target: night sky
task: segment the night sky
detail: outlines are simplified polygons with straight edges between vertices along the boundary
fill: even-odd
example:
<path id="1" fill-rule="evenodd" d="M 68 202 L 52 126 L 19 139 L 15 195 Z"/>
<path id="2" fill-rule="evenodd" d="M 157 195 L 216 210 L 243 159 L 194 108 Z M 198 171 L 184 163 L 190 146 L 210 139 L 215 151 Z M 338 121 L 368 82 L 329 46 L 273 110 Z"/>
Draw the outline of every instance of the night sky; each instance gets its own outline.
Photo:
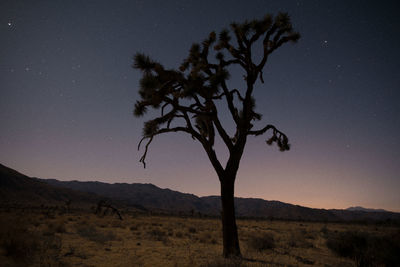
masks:
<path id="1" fill-rule="evenodd" d="M 131 68 L 135 52 L 144 52 L 170 68 L 177 68 L 186 56 L 192 43 L 202 41 L 212 29 L 218 32 L 234 21 L 263 17 L 266 13 L 289 12 L 295 29 L 303 35 L 297 44 L 287 44 L 273 53 L 264 71 L 265 84 L 257 84 L 255 95 L 258 112 L 264 114 L 262 125 L 272 123 L 288 135 L 292 146 L 290 151 L 281 153 L 277 147 L 264 144 L 267 136 L 249 137 L 236 182 L 236 196 L 261 198 L 320 208 L 345 208 L 356 205 L 400 211 L 400 49 L 399 1 L 142 1 L 14 1 L 2 0 L 0 6 L 0 163 L 31 176 L 64 180 L 95 180 L 107 182 L 146 183 L 202 196 L 219 194 L 219 181 L 200 144 L 183 134 L 169 134 L 160 136 L 154 140 L 148 154 L 146 170 L 139 161 L 142 151 L 137 151 L 137 144 L 141 137 L 143 120 L 132 116 L 132 111 L 138 96 L 140 72 Z M 230 83 L 239 88 L 245 88 L 240 72 L 233 71 Z M 223 159 L 226 153 L 217 145 L 217 152 Z"/>

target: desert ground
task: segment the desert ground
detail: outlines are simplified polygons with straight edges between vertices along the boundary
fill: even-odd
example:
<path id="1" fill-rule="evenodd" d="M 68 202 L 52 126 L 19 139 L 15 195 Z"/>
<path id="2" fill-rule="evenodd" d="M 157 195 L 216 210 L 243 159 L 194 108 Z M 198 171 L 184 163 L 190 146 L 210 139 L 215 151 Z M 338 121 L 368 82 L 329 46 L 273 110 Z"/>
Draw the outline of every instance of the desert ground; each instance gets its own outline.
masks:
<path id="1" fill-rule="evenodd" d="M 0 266 L 217 266 L 394 266 L 399 263 L 400 228 L 394 224 L 350 223 L 331 223 L 269 220 L 238 219 L 238 228 L 243 258 L 226 260 L 221 257 L 222 249 L 221 224 L 219 218 L 210 218 L 190 216 L 174 216 L 128 213 L 123 214 L 123 221 L 114 214 L 97 215 L 92 212 L 75 211 L 63 212 L 25 209 L 0 211 Z"/>

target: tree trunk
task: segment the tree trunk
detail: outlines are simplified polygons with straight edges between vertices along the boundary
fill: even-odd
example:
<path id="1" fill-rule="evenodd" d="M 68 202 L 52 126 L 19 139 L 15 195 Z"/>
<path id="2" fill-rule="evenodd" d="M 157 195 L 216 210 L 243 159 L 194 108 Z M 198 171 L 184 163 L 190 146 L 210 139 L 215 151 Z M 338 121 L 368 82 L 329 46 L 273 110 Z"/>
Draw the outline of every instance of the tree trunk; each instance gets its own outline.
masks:
<path id="1" fill-rule="evenodd" d="M 232 257 L 239 257 L 241 256 L 239 244 L 237 228 L 235 215 L 234 196 L 234 189 L 235 175 L 227 176 L 221 178 L 221 197 L 222 217 L 223 239 L 223 255 L 225 258 Z"/>

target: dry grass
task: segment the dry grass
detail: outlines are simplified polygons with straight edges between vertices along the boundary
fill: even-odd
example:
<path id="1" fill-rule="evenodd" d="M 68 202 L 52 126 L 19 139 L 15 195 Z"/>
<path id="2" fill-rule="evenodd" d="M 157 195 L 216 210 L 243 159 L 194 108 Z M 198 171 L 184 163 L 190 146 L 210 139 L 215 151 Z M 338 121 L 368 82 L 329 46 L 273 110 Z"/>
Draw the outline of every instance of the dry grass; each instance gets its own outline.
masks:
<path id="1" fill-rule="evenodd" d="M 33 213 L 25 214 L 13 213 L 0 213 L 0 258 L 1 266 L 178 266 L 355 266 L 354 257 L 338 253 L 342 245 L 341 241 L 355 236 L 345 236 L 349 232 L 357 230 L 369 237 L 367 248 L 376 250 L 376 255 L 387 258 L 389 263 L 398 263 L 393 251 L 398 248 L 399 239 L 387 239 L 388 236 L 398 237 L 399 229 L 394 227 L 369 225 L 336 224 L 251 220 L 238 220 L 239 236 L 243 258 L 226 260 L 221 257 L 222 247 L 221 224 L 218 219 L 204 218 L 189 218 L 137 215 L 133 216 L 125 215 L 123 221 L 111 216 L 98 217 L 89 213 L 77 213 L 58 215 L 52 218 Z M 384 252 L 374 245 L 375 240 L 389 252 Z"/>

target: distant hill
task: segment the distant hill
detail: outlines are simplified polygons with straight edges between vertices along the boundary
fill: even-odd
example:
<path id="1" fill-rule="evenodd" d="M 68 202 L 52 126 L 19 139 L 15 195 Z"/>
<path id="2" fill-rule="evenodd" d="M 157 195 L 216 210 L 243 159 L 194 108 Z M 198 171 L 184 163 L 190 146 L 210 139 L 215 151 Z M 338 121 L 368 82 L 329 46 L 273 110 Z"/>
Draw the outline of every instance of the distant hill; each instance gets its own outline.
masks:
<path id="1" fill-rule="evenodd" d="M 111 184 L 98 182 L 62 181 L 51 179 L 40 180 L 46 182 L 53 186 L 62 187 L 104 196 L 111 199 L 114 199 L 129 206 L 130 205 L 142 206 L 147 209 L 172 213 L 189 213 L 193 212 L 217 216 L 220 214 L 221 206 L 219 196 L 198 197 L 192 194 L 187 194 L 167 189 L 162 189 L 152 184 L 144 184 L 136 183 L 132 184 L 120 183 Z M 285 219 L 320 220 L 341 220 L 334 213 L 328 210 L 309 208 L 285 203 L 277 201 L 269 201 L 261 199 L 249 198 L 235 198 L 236 212 L 238 216 L 247 217 L 271 217 Z"/>
<path id="2" fill-rule="evenodd" d="M 112 184 L 99 182 L 61 181 L 54 179 L 48 179 L 30 178 L 0 164 L 0 201 L 5 202 L 9 201 L 29 203 L 31 201 L 46 203 L 55 202 L 60 202 L 70 199 L 76 203 L 90 203 L 95 204 L 100 199 L 109 199 L 127 207 L 173 214 L 183 214 L 200 213 L 206 215 L 219 216 L 221 208 L 220 197 L 216 196 L 201 197 L 168 189 L 162 189 L 152 184 L 126 183 L 116 183 Z M 400 213 L 396 213 L 379 210 L 363 210 L 358 207 L 345 210 L 336 210 L 316 209 L 275 201 L 252 198 L 235 198 L 236 214 L 241 217 L 268 218 L 295 220 L 324 221 L 387 220 L 393 220 L 400 221 Z"/>
<path id="3" fill-rule="evenodd" d="M 356 211 L 373 212 L 389 212 L 383 209 L 377 209 L 365 208 L 360 206 L 356 206 L 354 207 L 350 207 L 345 210 L 352 211 Z"/>
<path id="4" fill-rule="evenodd" d="M 152 184 L 145 184 L 135 183 L 131 184 L 121 183 L 112 184 L 99 182 L 61 181 L 53 179 L 42 180 L 54 186 L 65 187 L 70 189 L 93 193 L 104 196 L 108 198 L 116 200 L 127 205 L 134 205 L 143 207 L 150 210 L 161 211 L 174 214 L 185 213 L 187 214 L 192 212 L 216 216 L 220 215 L 221 205 L 219 196 L 215 196 L 199 197 L 195 195 L 183 193 L 167 189 L 162 189 Z M 235 198 L 236 214 L 241 217 L 270 218 L 294 220 L 325 221 L 343 221 L 366 220 L 400 220 L 400 214 L 389 212 L 369 212 L 363 211 L 315 209 L 286 203 L 278 201 L 269 201 L 261 199 L 251 198 Z"/>
<path id="5" fill-rule="evenodd" d="M 80 206 L 91 205 L 95 205 L 101 198 L 100 196 L 72 190 L 67 188 L 54 187 L 43 181 L 37 179 L 33 179 L 22 174 L 12 169 L 0 164 L 0 207 L 25 207 L 45 205 L 52 205 L 65 204 L 67 200 L 71 200 L 71 204 Z"/>
<path id="6" fill-rule="evenodd" d="M 52 186 L 60 188 L 65 188 L 88 193 L 92 193 L 103 196 L 107 198 L 112 199 L 130 206 L 142 207 L 156 211 L 179 212 L 190 212 L 191 210 L 195 210 L 206 213 L 208 209 L 204 204 L 200 198 L 192 194 L 187 194 L 167 189 L 162 189 L 152 184 L 142 184 L 136 183 L 132 184 L 122 183 L 116 183 L 112 184 L 99 182 L 61 181 L 54 179 L 39 179 L 40 181 L 45 182 Z"/>

